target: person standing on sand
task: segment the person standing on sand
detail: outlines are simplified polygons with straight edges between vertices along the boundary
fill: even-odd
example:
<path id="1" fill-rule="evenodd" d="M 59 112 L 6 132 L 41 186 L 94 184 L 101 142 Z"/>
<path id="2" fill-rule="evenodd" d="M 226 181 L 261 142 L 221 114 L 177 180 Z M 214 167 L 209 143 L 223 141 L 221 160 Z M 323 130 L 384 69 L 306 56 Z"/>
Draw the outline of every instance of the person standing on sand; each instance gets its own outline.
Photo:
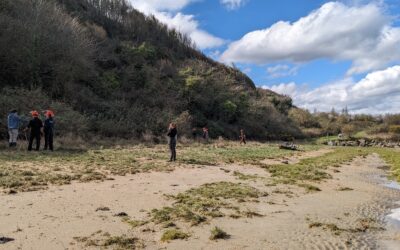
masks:
<path id="1" fill-rule="evenodd" d="M 176 152 L 177 134 L 177 130 L 176 125 L 175 123 L 171 123 L 169 126 L 168 132 L 167 135 L 169 139 L 169 146 L 171 154 L 170 159 L 169 161 L 172 162 L 172 161 L 176 161 Z"/>
<path id="2" fill-rule="evenodd" d="M 39 113 L 36 111 L 31 111 L 31 114 L 33 118 L 29 123 L 27 129 L 30 129 L 30 133 L 29 142 L 28 151 L 32 151 L 32 148 L 33 140 L 36 140 L 36 151 L 39 151 L 40 147 L 41 136 L 43 132 L 43 123 L 41 119 L 39 117 Z"/>
<path id="3" fill-rule="evenodd" d="M 240 138 L 239 136 L 240 140 L 240 144 L 244 143 L 245 145 L 246 143 L 246 136 L 243 129 L 241 129 L 240 132 Z"/>
<path id="4" fill-rule="evenodd" d="M 209 132 L 207 127 L 204 127 L 203 130 L 203 139 L 207 142 L 208 142 L 209 136 Z"/>
<path id="5" fill-rule="evenodd" d="M 45 113 L 46 119 L 44 123 L 44 129 L 45 143 L 44 150 L 50 149 L 49 150 L 53 151 L 53 137 L 54 123 L 54 119 L 53 121 L 54 113 L 50 110 L 46 110 Z"/>
<path id="6" fill-rule="evenodd" d="M 9 113 L 8 118 L 8 124 L 9 142 L 9 147 L 16 147 L 17 145 L 18 131 L 20 124 L 20 118 L 17 113 L 17 110 L 13 110 Z"/>

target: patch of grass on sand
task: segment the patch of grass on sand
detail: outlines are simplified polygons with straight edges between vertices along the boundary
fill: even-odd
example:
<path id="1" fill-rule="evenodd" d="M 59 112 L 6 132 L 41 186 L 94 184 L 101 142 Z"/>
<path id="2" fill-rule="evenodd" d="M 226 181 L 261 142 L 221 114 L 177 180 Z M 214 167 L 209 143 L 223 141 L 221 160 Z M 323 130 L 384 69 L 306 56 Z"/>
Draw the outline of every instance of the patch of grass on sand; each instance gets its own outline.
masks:
<path id="1" fill-rule="evenodd" d="M 181 161 L 185 163 L 204 165 L 216 165 L 220 163 L 232 164 L 230 163 L 261 165 L 260 160 L 261 161 L 267 158 L 281 158 L 285 156 L 290 156 L 296 153 L 295 151 L 280 150 L 278 146 L 270 144 L 252 142 L 245 145 L 240 145 L 235 142 L 222 142 L 224 143 L 219 143 L 203 145 L 200 146 L 192 145 L 181 150 Z M 307 151 L 315 150 L 319 148 L 319 146 L 313 145 L 302 145 L 300 149 Z"/>
<path id="2" fill-rule="evenodd" d="M 350 161 L 359 156 L 364 156 L 368 154 L 368 151 L 355 148 L 338 148 L 334 150 L 334 151 L 318 157 L 304 159 L 299 162 L 295 164 L 281 165 L 273 165 L 266 168 L 278 182 L 289 184 L 298 184 L 299 181 L 319 181 L 324 179 L 331 178 L 331 175 L 324 171 L 329 167 L 337 167 L 345 163 Z"/>
<path id="3" fill-rule="evenodd" d="M 68 184 L 72 181 L 78 181 L 85 182 L 106 180 L 108 175 L 120 175 L 133 174 L 141 172 L 156 171 L 168 171 L 174 168 L 166 162 L 168 155 L 168 149 L 161 146 L 149 147 L 141 145 L 136 147 L 72 151 L 67 150 L 51 152 L 2 151 L 0 153 L 0 187 L 6 189 L 14 189 L 20 191 L 29 191 L 43 189 L 49 184 L 61 185 Z"/>
<path id="4" fill-rule="evenodd" d="M 211 240 L 226 239 L 230 238 L 230 235 L 220 228 L 219 227 L 215 227 L 211 230 L 211 234 L 209 238 Z"/>
<path id="5" fill-rule="evenodd" d="M 74 237 L 74 240 L 79 243 L 83 244 L 87 247 L 94 247 L 107 248 L 111 247 L 114 249 L 128 250 L 135 249 L 143 249 L 144 245 L 138 238 L 134 237 L 130 237 L 125 235 L 119 236 L 112 236 L 108 233 L 103 233 L 105 234 L 99 235 L 101 231 L 93 234 L 89 237 Z"/>
<path id="6" fill-rule="evenodd" d="M 309 228 L 323 228 L 324 230 L 328 230 L 332 232 L 336 235 L 338 235 L 347 230 L 339 228 L 336 224 L 330 223 L 326 223 L 314 222 L 309 224 Z"/>
<path id="7" fill-rule="evenodd" d="M 179 239 L 186 239 L 190 237 L 190 235 L 181 231 L 177 229 L 170 229 L 166 231 L 162 234 L 161 241 L 166 242 Z"/>
<path id="8" fill-rule="evenodd" d="M 327 223 L 315 222 L 309 224 L 309 228 L 321 228 L 324 230 L 328 230 L 335 234 L 335 235 L 339 235 L 344 232 L 351 233 L 362 233 L 367 231 L 368 230 L 379 231 L 384 230 L 375 219 L 371 218 L 361 218 L 357 220 L 357 221 L 354 228 L 341 228 L 335 224 L 331 223 Z"/>
<path id="9" fill-rule="evenodd" d="M 129 216 L 124 216 L 122 219 L 122 221 L 128 224 L 133 228 L 139 227 L 144 225 L 148 224 L 148 221 L 137 220 L 133 220 L 128 217 Z"/>
<path id="10" fill-rule="evenodd" d="M 382 159 L 388 164 L 392 167 L 391 168 L 390 171 L 392 176 L 399 182 L 400 182 L 400 151 L 395 149 L 383 148 L 379 148 L 374 151 L 379 154 Z"/>
<path id="11" fill-rule="evenodd" d="M 159 209 L 155 209 L 151 211 L 152 220 L 156 223 L 164 223 L 176 219 L 181 219 L 193 225 L 197 225 L 207 220 L 208 217 L 222 217 L 225 215 L 222 210 L 232 210 L 240 214 L 240 209 L 233 205 L 233 201 L 250 201 L 255 198 L 267 195 L 254 188 L 244 184 L 233 183 L 229 182 L 216 182 L 218 183 L 205 184 L 197 188 L 194 188 L 174 196 L 168 196 L 175 201 L 172 206 Z"/>
<path id="12" fill-rule="evenodd" d="M 244 174 L 238 171 L 234 171 L 233 174 L 233 175 L 238 178 L 237 179 L 245 181 L 248 180 L 253 180 L 253 181 L 260 178 L 263 178 L 257 175 L 250 175 Z"/>

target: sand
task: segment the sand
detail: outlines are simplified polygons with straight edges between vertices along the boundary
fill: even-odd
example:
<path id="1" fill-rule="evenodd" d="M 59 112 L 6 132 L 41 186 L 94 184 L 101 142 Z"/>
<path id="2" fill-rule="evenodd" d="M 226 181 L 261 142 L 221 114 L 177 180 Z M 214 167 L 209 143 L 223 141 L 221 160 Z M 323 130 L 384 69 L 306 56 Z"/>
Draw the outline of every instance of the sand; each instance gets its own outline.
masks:
<path id="1" fill-rule="evenodd" d="M 133 229 L 114 214 L 125 211 L 133 219 L 146 219 L 151 209 L 170 205 L 171 201 L 165 198 L 164 194 L 175 194 L 206 183 L 221 181 L 241 182 L 233 175 L 233 171 L 269 178 L 269 174 L 263 169 L 255 166 L 218 166 L 180 167 L 169 173 L 156 172 L 117 177 L 110 181 L 95 183 L 74 183 L 64 186 L 53 186 L 46 190 L 12 195 L 0 194 L 0 236 L 9 237 L 15 240 L 0 245 L 0 249 L 81 249 L 90 248 L 76 241 L 74 237 L 88 236 L 100 230 L 115 235 L 132 235 L 139 238 L 148 249 L 400 249 L 400 232 L 386 223 L 385 217 L 392 209 L 396 209 L 395 201 L 400 201 L 400 191 L 383 186 L 381 176 L 386 175 L 383 169 L 384 163 L 377 155 L 360 158 L 347 165 L 342 166 L 339 173 L 330 171 L 334 178 L 315 184 L 323 191 L 310 193 L 299 187 L 283 185 L 277 186 L 265 186 L 265 180 L 248 181 L 249 184 L 269 193 L 267 197 L 260 198 L 258 203 L 254 202 L 240 205 L 264 215 L 264 217 L 234 219 L 226 217 L 211 220 L 209 224 L 192 227 L 183 223 L 178 224 L 182 230 L 193 235 L 187 240 L 178 240 L 163 244 L 160 240 L 163 229 L 156 225 L 151 224 Z M 210 230 L 215 226 L 221 227 L 232 236 L 229 240 L 209 241 Z M 310 224 L 317 222 L 327 224 L 334 224 L 341 229 L 340 233 L 321 227 L 310 228 Z M 362 220 L 368 220 L 375 229 L 369 229 L 365 232 L 349 232 L 358 227 Z M 102 207 L 106 207 L 105 211 L 95 211 Z M 349 187 L 349 191 L 338 191 Z"/>

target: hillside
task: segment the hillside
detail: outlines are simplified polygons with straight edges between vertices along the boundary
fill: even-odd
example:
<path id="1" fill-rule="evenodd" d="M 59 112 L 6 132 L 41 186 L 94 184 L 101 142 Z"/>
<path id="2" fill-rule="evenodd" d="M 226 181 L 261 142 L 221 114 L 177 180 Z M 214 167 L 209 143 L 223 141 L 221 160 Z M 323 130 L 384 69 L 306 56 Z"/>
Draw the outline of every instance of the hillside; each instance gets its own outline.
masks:
<path id="1" fill-rule="evenodd" d="M 164 135 L 168 123 L 173 120 L 177 122 L 181 133 L 189 135 L 193 127 L 209 126 L 211 137 L 237 138 L 239 129 L 244 128 L 249 138 L 260 139 L 271 139 L 302 136 L 300 131 L 287 115 L 292 105 L 291 99 L 256 87 L 249 77 L 238 70 L 213 61 L 199 51 L 188 37 L 168 28 L 153 17 L 147 17 L 131 7 L 123 0 L 1 0 L 0 5 L 0 117 L 3 124 L 9 109 L 16 108 L 25 116 L 32 109 L 43 110 L 50 107 L 55 110 L 57 118 L 57 131 L 58 135 L 77 134 L 83 137 L 93 135 L 105 137 L 139 138 L 145 135 Z M 1 124 L 1 135 L 5 137 L 5 125 Z"/>

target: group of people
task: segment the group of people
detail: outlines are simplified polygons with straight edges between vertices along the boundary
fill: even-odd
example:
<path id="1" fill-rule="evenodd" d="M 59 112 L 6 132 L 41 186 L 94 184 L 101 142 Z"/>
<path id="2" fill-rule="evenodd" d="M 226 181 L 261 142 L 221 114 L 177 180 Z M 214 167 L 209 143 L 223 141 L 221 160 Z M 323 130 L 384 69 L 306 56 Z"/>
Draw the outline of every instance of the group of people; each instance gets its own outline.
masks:
<path id="1" fill-rule="evenodd" d="M 36 152 L 40 150 L 41 138 L 44 134 L 45 143 L 44 150 L 49 150 L 53 151 L 54 122 L 54 115 L 53 111 L 49 110 L 44 111 L 44 115 L 46 118 L 44 122 L 39 118 L 40 115 L 38 111 L 35 110 L 30 112 L 32 118 L 24 129 L 25 132 L 29 130 L 29 138 L 28 151 L 32 151 L 33 147 L 33 142 L 36 142 L 35 148 Z M 16 147 L 19 133 L 19 129 L 21 128 L 21 119 L 18 114 L 17 110 L 12 110 L 8 116 L 9 148 Z"/>

